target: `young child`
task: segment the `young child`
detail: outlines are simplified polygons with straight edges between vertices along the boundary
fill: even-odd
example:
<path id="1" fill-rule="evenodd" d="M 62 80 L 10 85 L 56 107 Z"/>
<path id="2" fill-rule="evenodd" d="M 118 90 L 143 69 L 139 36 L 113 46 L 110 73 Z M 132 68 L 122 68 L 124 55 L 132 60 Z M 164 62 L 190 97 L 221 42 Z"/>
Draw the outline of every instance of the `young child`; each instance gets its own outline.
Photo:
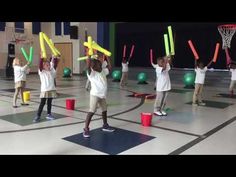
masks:
<path id="1" fill-rule="evenodd" d="M 122 61 L 122 76 L 120 82 L 120 87 L 123 88 L 126 84 L 127 86 L 128 76 L 128 66 L 129 62 L 124 59 Z"/>
<path id="2" fill-rule="evenodd" d="M 86 138 L 90 137 L 89 130 L 89 125 L 92 118 L 96 111 L 98 103 L 102 110 L 103 127 L 102 129 L 103 131 L 112 132 L 115 130 L 108 125 L 107 120 L 107 106 L 106 102 L 107 88 L 107 80 L 106 75 L 108 75 L 109 71 L 108 67 L 110 64 L 107 65 L 106 69 L 101 66 L 105 65 L 100 60 L 94 59 L 89 59 L 89 62 L 87 62 L 88 66 L 88 69 L 87 76 L 91 84 L 90 97 L 90 107 L 87 116 L 84 129 L 83 136 Z M 108 61 L 109 64 L 109 60 L 108 59 Z"/>
<path id="3" fill-rule="evenodd" d="M 161 57 L 157 58 L 157 65 L 153 64 L 153 66 L 156 70 L 156 77 L 159 79 L 156 79 L 156 99 L 154 105 L 154 114 L 160 116 L 166 116 L 167 114 L 164 110 L 165 105 L 168 92 L 171 88 L 171 84 L 169 76 L 170 64 L 169 64 L 171 61 L 171 57 L 167 56 L 169 57 Z"/>
<path id="4" fill-rule="evenodd" d="M 29 62 L 24 66 L 22 68 L 22 61 L 18 58 L 16 57 L 13 61 L 14 75 L 15 89 L 15 93 L 13 99 L 13 108 L 17 108 L 18 107 L 16 103 L 17 101 L 18 94 L 20 93 L 22 102 L 21 105 L 29 105 L 24 102 L 23 94 L 26 84 L 26 78 L 27 70 L 30 68 L 28 67 L 30 63 Z"/>
<path id="5" fill-rule="evenodd" d="M 236 63 L 235 62 L 231 62 L 229 65 L 229 67 L 231 74 L 231 81 L 229 89 L 230 93 L 230 96 L 233 97 L 234 93 L 233 88 L 234 90 L 234 86 L 236 82 Z"/>
<path id="6" fill-rule="evenodd" d="M 40 61 L 38 73 L 40 77 L 41 85 L 41 92 L 40 96 L 41 100 L 38 110 L 37 115 L 34 119 L 33 122 L 37 122 L 40 121 L 41 114 L 43 110 L 44 106 L 47 100 L 47 114 L 46 119 L 51 120 L 56 119 L 52 116 L 51 112 L 51 110 L 52 102 L 53 98 L 56 98 L 57 94 L 56 93 L 56 89 L 54 80 L 56 77 L 56 71 L 54 68 L 54 59 L 53 57 L 51 62 L 47 61 L 43 61 L 42 57 L 41 59 L 40 57 Z"/>
<path id="7" fill-rule="evenodd" d="M 195 88 L 194 92 L 193 97 L 192 105 L 199 105 L 204 106 L 205 104 L 206 103 L 202 102 L 202 92 L 205 79 L 205 74 L 207 70 L 208 67 L 210 66 L 213 61 L 213 60 L 210 61 L 207 65 L 207 66 L 204 66 L 203 62 L 199 60 L 197 62 L 195 59 L 195 70 L 196 74 L 195 81 Z"/>

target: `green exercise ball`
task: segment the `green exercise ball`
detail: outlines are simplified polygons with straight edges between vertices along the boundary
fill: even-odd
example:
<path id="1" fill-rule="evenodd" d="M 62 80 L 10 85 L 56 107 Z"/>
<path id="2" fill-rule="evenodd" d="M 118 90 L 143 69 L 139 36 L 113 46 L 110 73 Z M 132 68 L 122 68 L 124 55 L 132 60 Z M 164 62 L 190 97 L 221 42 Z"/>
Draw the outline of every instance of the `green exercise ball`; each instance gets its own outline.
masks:
<path id="1" fill-rule="evenodd" d="M 64 68 L 63 72 L 63 76 L 66 77 L 70 77 L 71 75 L 71 69 L 66 67 L 67 68 Z"/>
<path id="2" fill-rule="evenodd" d="M 138 78 L 137 76 L 139 82 L 141 83 L 146 82 L 147 78 L 147 74 L 143 72 L 142 72 L 138 74 Z"/>
<path id="3" fill-rule="evenodd" d="M 114 70 L 112 73 L 112 78 L 115 80 L 120 80 L 121 78 L 121 71 L 117 70 Z"/>
<path id="4" fill-rule="evenodd" d="M 183 79 L 185 86 L 189 86 L 194 85 L 195 78 L 195 74 L 193 73 L 186 73 L 184 76 L 184 81 Z"/>

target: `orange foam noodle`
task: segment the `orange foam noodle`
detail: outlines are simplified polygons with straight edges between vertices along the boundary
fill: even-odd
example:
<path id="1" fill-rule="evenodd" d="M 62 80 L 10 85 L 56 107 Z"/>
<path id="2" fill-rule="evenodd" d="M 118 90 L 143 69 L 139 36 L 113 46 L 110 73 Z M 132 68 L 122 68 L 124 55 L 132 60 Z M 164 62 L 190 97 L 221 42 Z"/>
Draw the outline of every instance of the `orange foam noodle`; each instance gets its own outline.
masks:
<path id="1" fill-rule="evenodd" d="M 216 62 L 219 50 L 220 44 L 218 43 L 217 42 L 214 54 L 213 62 Z"/>
<path id="2" fill-rule="evenodd" d="M 195 59 L 198 60 L 199 58 L 199 57 L 195 49 L 191 40 L 189 40 L 188 43 L 193 53 Z"/>

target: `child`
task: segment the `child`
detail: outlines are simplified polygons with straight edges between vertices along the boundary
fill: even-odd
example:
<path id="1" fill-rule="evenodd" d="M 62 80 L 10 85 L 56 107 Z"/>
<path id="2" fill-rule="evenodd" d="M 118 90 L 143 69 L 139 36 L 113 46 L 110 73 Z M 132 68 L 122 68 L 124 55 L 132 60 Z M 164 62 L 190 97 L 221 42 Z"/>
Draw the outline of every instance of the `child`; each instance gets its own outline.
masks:
<path id="1" fill-rule="evenodd" d="M 198 105 L 205 106 L 205 103 L 202 102 L 202 94 L 203 86 L 205 79 L 205 74 L 207 70 L 207 69 L 211 64 L 214 61 L 212 60 L 207 64 L 208 65 L 204 67 L 204 66 L 203 62 L 199 60 L 197 62 L 195 59 L 195 70 L 196 74 L 195 81 L 195 88 L 194 92 L 193 97 L 192 105 Z"/>
<path id="2" fill-rule="evenodd" d="M 233 97 L 234 93 L 233 91 L 235 83 L 236 83 L 236 63 L 235 62 L 231 62 L 229 66 L 229 67 L 231 74 L 231 81 L 229 89 L 230 93 L 230 96 Z"/>
<path id="3" fill-rule="evenodd" d="M 89 62 L 87 62 L 88 66 L 88 70 L 87 75 L 89 80 L 91 84 L 90 97 L 90 107 L 86 120 L 83 135 L 86 138 L 90 137 L 89 130 L 89 125 L 92 118 L 92 117 L 96 111 L 97 107 L 97 104 L 99 104 L 102 110 L 103 126 L 102 130 L 105 131 L 109 132 L 113 132 L 115 130 L 109 126 L 107 122 L 107 106 L 106 102 L 107 88 L 107 80 L 106 75 L 110 74 L 109 73 L 109 69 L 107 67 L 103 69 L 102 65 L 104 65 L 104 61 L 103 64 L 100 60 L 94 59 L 89 59 Z M 107 65 L 110 66 L 110 64 Z M 109 64 L 109 59 L 108 62 Z"/>
<path id="4" fill-rule="evenodd" d="M 14 75 L 15 89 L 15 93 L 13 99 L 13 108 L 17 108 L 18 106 L 16 105 L 17 99 L 19 93 L 20 91 L 22 101 L 21 105 L 29 105 L 24 102 L 23 93 L 25 88 L 26 82 L 26 76 L 28 67 L 30 63 L 29 62 L 24 66 L 22 68 L 22 63 L 19 58 L 16 57 L 13 61 Z"/>
<path id="5" fill-rule="evenodd" d="M 41 85 L 41 92 L 40 96 L 41 100 L 38 110 L 37 115 L 34 119 L 33 122 L 37 122 L 40 121 L 41 114 L 47 99 L 47 114 L 46 119 L 51 120 L 55 119 L 51 114 L 51 110 L 52 102 L 53 98 L 56 98 L 56 89 L 54 80 L 56 77 L 56 71 L 54 68 L 54 63 L 55 61 L 53 57 L 51 62 L 47 61 L 43 61 L 42 57 L 41 59 L 40 57 L 40 61 L 38 73 L 40 77 Z"/>
<path id="6" fill-rule="evenodd" d="M 171 84 L 169 76 L 170 65 L 169 62 L 171 62 L 171 57 L 167 56 L 169 57 L 161 57 L 157 58 L 157 65 L 153 64 L 153 67 L 156 68 L 156 77 L 159 79 L 156 79 L 156 99 L 154 105 L 154 114 L 160 116 L 166 116 L 167 114 L 164 110 L 165 105 L 168 91 L 171 89 Z"/>
<path id="7" fill-rule="evenodd" d="M 120 82 L 120 87 L 123 88 L 126 84 L 127 86 L 128 74 L 128 66 L 129 62 L 124 59 L 122 61 L 122 76 Z"/>

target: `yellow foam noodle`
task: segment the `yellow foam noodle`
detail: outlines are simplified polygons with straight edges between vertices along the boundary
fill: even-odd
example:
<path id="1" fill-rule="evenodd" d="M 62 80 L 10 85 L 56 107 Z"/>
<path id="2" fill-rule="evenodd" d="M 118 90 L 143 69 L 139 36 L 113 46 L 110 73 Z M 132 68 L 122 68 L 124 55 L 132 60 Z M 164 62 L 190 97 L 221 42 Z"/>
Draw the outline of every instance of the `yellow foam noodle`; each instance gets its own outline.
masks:
<path id="1" fill-rule="evenodd" d="M 89 56 L 83 56 L 85 57 L 80 57 L 76 60 L 80 61 L 85 60 L 89 58 Z M 97 55 L 92 55 L 91 58 L 97 58 L 99 56 Z"/>
<path id="2" fill-rule="evenodd" d="M 43 36 L 45 40 L 50 48 L 54 56 L 57 56 L 57 54 L 55 50 L 54 51 L 54 46 L 53 45 L 50 41 L 47 35 L 43 33 Z"/>
<path id="3" fill-rule="evenodd" d="M 88 56 L 83 56 L 85 57 L 80 57 L 76 60 L 80 61 L 88 59 Z"/>
<path id="4" fill-rule="evenodd" d="M 60 52 L 57 48 L 56 48 L 51 38 L 50 41 L 53 46 L 55 51 L 56 51 L 57 55 L 57 56 L 62 54 Z"/>
<path id="5" fill-rule="evenodd" d="M 102 53 L 103 53 L 107 56 L 111 56 L 111 52 L 110 52 L 107 50 L 98 45 L 95 41 L 93 41 L 92 46 L 92 48 L 96 50 L 101 52 Z"/>
<path id="6" fill-rule="evenodd" d="M 175 55 L 174 44 L 173 35 L 171 26 L 168 26 L 168 30 L 170 45 L 171 55 Z"/>
<path id="7" fill-rule="evenodd" d="M 42 53 L 41 56 L 44 60 L 45 59 L 47 58 L 46 53 L 44 42 L 44 39 L 43 34 L 45 33 L 41 32 L 39 33 L 39 37 L 41 52 Z"/>
<path id="8" fill-rule="evenodd" d="M 88 47 L 88 42 L 84 42 L 83 45 L 86 47 Z"/>
<path id="9" fill-rule="evenodd" d="M 91 55 L 93 55 L 92 42 L 92 37 L 90 36 L 88 36 L 88 46 L 89 50 L 88 54 Z"/>

